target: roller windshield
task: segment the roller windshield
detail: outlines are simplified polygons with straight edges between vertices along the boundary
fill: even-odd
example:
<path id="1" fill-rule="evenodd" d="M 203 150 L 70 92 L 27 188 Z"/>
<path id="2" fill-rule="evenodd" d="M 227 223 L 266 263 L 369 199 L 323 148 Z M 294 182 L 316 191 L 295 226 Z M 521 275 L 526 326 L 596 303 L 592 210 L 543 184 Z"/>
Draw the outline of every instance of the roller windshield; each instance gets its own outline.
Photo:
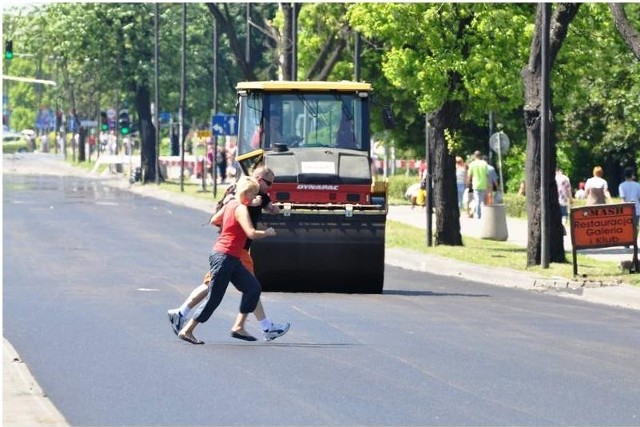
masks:
<path id="1" fill-rule="evenodd" d="M 367 98 L 354 93 L 269 93 L 257 91 L 240 95 L 240 107 L 239 150 L 240 154 L 260 148 L 271 150 L 283 144 L 290 148 L 320 147 L 341 148 L 368 151 L 369 147 L 368 135 L 364 135 L 369 123 L 362 124 L 363 117 L 368 117 Z"/>

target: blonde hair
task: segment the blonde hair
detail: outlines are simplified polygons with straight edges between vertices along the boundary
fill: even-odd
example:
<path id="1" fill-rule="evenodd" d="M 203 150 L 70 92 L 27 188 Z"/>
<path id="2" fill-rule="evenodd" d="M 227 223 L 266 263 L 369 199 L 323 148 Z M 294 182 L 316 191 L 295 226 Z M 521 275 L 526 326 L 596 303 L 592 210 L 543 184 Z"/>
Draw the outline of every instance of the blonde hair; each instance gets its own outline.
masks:
<path id="1" fill-rule="evenodd" d="M 255 178 L 247 176 L 241 176 L 238 180 L 236 184 L 236 195 L 239 197 L 245 197 L 248 192 L 258 193 L 260 187 L 258 182 Z"/>
<path id="2" fill-rule="evenodd" d="M 602 177 L 603 174 L 603 170 L 601 166 L 595 166 L 593 169 L 593 175 L 598 177 Z"/>
<path id="3" fill-rule="evenodd" d="M 455 159 L 456 163 L 456 164 L 460 165 L 464 163 L 464 161 L 462 157 L 458 156 L 457 155 Z"/>

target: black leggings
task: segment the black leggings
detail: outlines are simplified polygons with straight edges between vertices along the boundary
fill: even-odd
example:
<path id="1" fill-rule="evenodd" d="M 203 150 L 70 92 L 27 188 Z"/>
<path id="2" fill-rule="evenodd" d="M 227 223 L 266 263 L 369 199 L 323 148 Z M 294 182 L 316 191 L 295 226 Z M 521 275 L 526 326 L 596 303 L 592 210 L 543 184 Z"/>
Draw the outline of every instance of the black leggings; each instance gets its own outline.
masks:
<path id="1" fill-rule="evenodd" d="M 209 285 L 209 291 L 205 305 L 198 308 L 194 316 L 195 320 L 201 323 L 206 322 L 221 302 L 225 294 L 229 283 L 233 282 L 234 285 L 242 294 L 240 305 L 240 313 L 246 314 L 254 311 L 260 298 L 261 292 L 261 287 L 257 279 L 242 264 L 239 258 L 219 252 L 212 252 L 209 257 L 210 270 L 212 279 Z"/>

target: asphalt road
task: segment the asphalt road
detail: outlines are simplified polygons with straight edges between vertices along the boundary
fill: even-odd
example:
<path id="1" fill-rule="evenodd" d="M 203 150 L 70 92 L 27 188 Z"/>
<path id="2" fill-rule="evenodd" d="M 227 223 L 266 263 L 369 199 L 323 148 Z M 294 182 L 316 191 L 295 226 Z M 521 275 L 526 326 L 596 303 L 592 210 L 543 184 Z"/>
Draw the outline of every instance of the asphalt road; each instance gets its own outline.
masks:
<path id="1" fill-rule="evenodd" d="M 4 335 L 14 346 L 54 404 L 73 425 L 640 425 L 640 372 L 637 353 L 640 346 L 640 312 L 561 298 L 517 289 L 506 288 L 387 266 L 383 295 L 295 294 L 265 293 L 262 300 L 271 319 L 292 322 L 291 332 L 273 343 L 243 343 L 227 336 L 239 301 L 239 294 L 231 288 L 217 313 L 196 332 L 207 344 L 196 347 L 177 340 L 169 328 L 165 310 L 178 305 L 200 278 L 207 265 L 207 253 L 216 234 L 202 225 L 208 216 L 201 211 L 135 195 L 86 178 L 4 174 L 3 179 L 3 273 Z M 252 319 L 248 329 L 257 334 L 257 323 Z"/>

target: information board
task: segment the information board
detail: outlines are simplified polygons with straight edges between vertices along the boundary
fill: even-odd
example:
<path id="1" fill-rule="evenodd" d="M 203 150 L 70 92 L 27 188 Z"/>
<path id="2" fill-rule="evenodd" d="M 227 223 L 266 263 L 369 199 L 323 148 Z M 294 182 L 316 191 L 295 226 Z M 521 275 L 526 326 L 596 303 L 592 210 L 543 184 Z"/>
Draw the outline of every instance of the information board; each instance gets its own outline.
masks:
<path id="1" fill-rule="evenodd" d="M 635 210 L 634 203 L 624 203 L 622 204 L 611 204 L 580 207 L 571 209 L 571 235 L 573 248 L 579 249 L 631 245 L 635 244 L 635 233 L 633 221 Z"/>
<path id="2" fill-rule="evenodd" d="M 574 276 L 577 272 L 576 250 L 620 246 L 634 246 L 633 262 L 638 270 L 636 231 L 634 221 L 635 207 L 634 203 L 622 203 L 620 204 L 604 204 L 572 208 L 570 213 L 571 233 L 571 238 L 573 250 Z"/>

